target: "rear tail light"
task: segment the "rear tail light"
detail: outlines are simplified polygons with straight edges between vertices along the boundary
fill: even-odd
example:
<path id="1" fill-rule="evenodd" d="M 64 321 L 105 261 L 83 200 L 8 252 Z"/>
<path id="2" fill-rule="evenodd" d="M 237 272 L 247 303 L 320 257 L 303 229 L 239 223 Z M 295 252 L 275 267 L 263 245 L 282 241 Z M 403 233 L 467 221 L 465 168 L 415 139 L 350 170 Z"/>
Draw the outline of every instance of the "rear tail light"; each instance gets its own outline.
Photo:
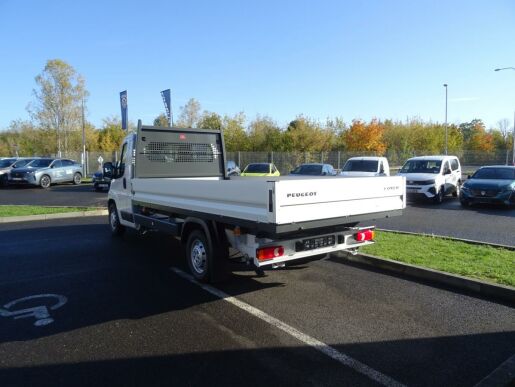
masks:
<path id="1" fill-rule="evenodd" d="M 260 248 L 256 250 L 256 256 L 259 261 L 264 261 L 273 259 L 284 255 L 284 248 L 281 246 L 273 246 L 271 247 L 266 247 Z"/>
<path id="2" fill-rule="evenodd" d="M 370 229 L 368 230 L 361 231 L 355 234 L 354 235 L 355 240 L 359 242 L 369 241 L 374 239 L 375 233 L 375 231 Z"/>

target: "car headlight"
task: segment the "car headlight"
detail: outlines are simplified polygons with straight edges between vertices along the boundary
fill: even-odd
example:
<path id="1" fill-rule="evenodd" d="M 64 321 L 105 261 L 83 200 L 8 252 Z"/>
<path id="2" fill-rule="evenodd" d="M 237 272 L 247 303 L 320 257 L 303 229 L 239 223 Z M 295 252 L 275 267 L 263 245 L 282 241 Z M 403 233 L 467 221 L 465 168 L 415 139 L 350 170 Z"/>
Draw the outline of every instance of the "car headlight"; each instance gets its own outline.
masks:
<path id="1" fill-rule="evenodd" d="M 514 186 L 510 184 L 511 185 L 507 185 L 503 187 L 502 186 L 502 191 L 504 192 L 508 192 L 515 191 L 515 186 Z"/>
<path id="2" fill-rule="evenodd" d="M 464 185 L 461 186 L 461 190 L 464 191 L 469 191 L 469 187 L 468 186 L 464 184 Z"/>

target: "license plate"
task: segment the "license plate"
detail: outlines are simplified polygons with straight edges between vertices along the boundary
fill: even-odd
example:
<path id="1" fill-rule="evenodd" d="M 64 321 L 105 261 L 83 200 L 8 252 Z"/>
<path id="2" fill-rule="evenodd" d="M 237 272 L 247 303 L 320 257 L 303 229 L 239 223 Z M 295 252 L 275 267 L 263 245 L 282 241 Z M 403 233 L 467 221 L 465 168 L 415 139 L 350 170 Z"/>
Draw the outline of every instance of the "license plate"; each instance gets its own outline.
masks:
<path id="1" fill-rule="evenodd" d="M 418 191 L 418 189 L 414 188 L 407 188 L 406 191 L 408 193 L 417 193 Z"/>
<path id="2" fill-rule="evenodd" d="M 332 236 L 327 236 L 302 240 L 302 241 L 297 243 L 296 250 L 299 251 L 311 250 L 324 247 L 335 245 L 335 235 L 330 235 Z"/>
<path id="3" fill-rule="evenodd" d="M 15 181 L 20 181 L 24 179 L 22 178 L 18 178 L 15 177 L 11 179 Z"/>
<path id="4" fill-rule="evenodd" d="M 109 186 L 106 184 L 98 184 L 98 187 L 102 188 L 106 188 Z"/>

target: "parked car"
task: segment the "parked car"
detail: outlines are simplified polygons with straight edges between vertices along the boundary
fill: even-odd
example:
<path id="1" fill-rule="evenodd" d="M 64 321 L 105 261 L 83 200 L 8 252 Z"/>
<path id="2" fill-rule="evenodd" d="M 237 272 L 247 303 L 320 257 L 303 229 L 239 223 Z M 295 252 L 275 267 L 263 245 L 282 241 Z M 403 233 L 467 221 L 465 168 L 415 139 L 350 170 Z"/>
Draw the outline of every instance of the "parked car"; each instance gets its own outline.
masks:
<path id="1" fill-rule="evenodd" d="M 408 198 L 422 198 L 431 199 L 436 203 L 442 203 L 444 196 L 451 193 L 455 198 L 459 195 L 461 184 L 461 168 L 459 160 L 456 156 L 421 156 L 408 159 L 397 174 L 406 177 L 406 191 Z"/>
<path id="2" fill-rule="evenodd" d="M 390 176 L 390 172 L 389 165 L 388 161 L 386 157 L 374 157 L 353 157 L 348 159 L 344 165 L 340 174 L 340 175 L 345 176 L 353 177 L 378 176 Z"/>
<path id="3" fill-rule="evenodd" d="M 297 167 L 289 173 L 292 175 L 305 175 L 320 176 L 324 176 L 328 175 L 331 176 L 335 176 L 336 172 L 333 167 L 329 164 L 315 163 L 306 163 L 308 164 L 303 164 Z"/>
<path id="4" fill-rule="evenodd" d="M 459 197 L 461 205 L 466 207 L 475 203 L 494 203 L 508 205 L 515 205 L 515 166 L 484 166 L 477 170 L 473 175 L 468 178 L 462 186 Z"/>
<path id="5" fill-rule="evenodd" d="M 109 190 L 110 184 L 112 179 L 113 171 L 114 167 L 112 162 L 105 162 L 102 167 L 102 171 L 98 171 L 93 175 L 92 180 L 93 186 L 95 191 Z"/>
<path id="6" fill-rule="evenodd" d="M 239 176 L 241 173 L 241 171 L 235 161 L 229 160 L 227 163 L 226 168 L 228 177 L 229 176 Z"/>
<path id="7" fill-rule="evenodd" d="M 81 183 L 82 177 L 82 166 L 74 161 L 66 159 L 41 158 L 33 161 L 28 167 L 11 170 L 9 184 L 26 184 L 40 186 L 43 188 L 48 188 L 55 183 L 72 182 L 77 185 Z"/>
<path id="8" fill-rule="evenodd" d="M 20 168 L 28 166 L 31 162 L 35 160 L 35 158 L 21 157 L 23 158 L 5 158 L 0 161 L 0 186 L 4 186 L 8 185 L 9 178 L 9 174 L 13 169 Z"/>
<path id="9" fill-rule="evenodd" d="M 280 176 L 280 172 L 273 163 L 252 163 L 247 165 L 241 174 L 241 176 Z"/>

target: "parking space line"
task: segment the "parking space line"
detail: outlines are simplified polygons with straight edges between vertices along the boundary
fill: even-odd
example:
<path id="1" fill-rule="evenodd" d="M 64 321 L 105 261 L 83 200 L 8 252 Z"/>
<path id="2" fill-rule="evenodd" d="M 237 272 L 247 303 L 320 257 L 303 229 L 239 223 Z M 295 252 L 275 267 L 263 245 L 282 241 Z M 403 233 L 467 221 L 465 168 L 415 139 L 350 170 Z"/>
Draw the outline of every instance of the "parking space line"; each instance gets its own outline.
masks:
<path id="1" fill-rule="evenodd" d="M 398 387 L 405 386 L 401 383 L 355 359 L 318 340 L 271 316 L 261 310 L 235 298 L 212 286 L 198 282 L 190 275 L 175 267 L 170 267 L 170 270 L 183 278 L 200 287 L 204 290 L 221 299 L 264 321 L 288 334 L 298 340 L 326 355 L 336 361 L 373 380 L 385 386 L 394 386 Z"/>
<path id="2" fill-rule="evenodd" d="M 483 387 L 506 386 L 510 385 L 515 382 L 515 354 L 514 354 L 488 375 L 478 383 L 475 387 Z"/>

